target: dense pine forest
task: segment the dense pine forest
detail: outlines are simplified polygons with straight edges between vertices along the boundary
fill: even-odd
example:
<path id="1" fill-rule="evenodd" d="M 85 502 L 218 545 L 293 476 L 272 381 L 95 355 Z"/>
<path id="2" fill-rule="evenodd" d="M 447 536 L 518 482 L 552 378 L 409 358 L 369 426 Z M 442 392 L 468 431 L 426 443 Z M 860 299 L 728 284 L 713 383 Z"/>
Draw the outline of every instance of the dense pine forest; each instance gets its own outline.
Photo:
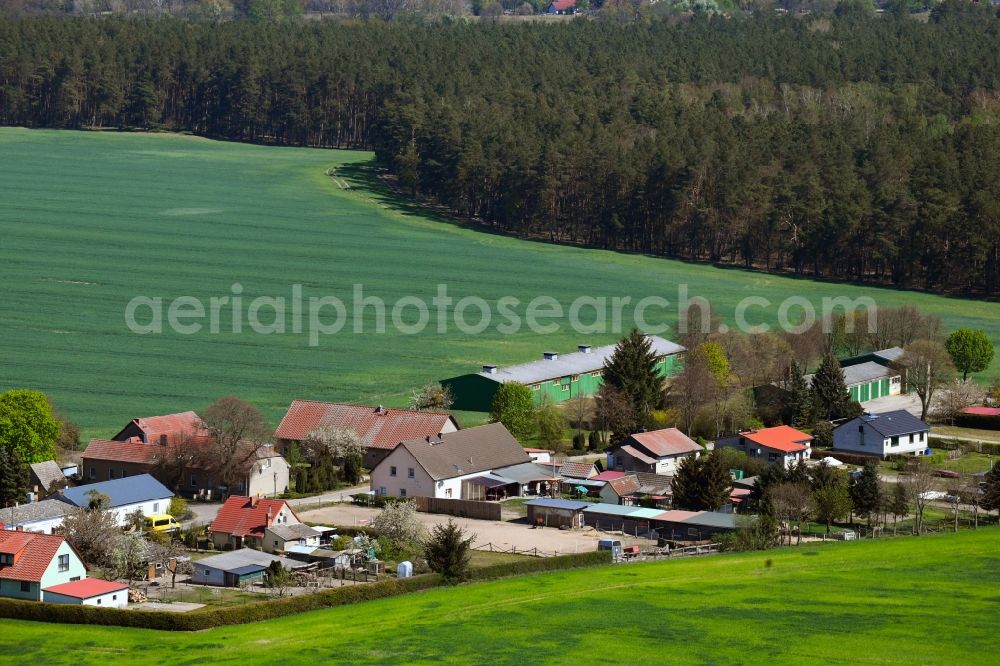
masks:
<path id="1" fill-rule="evenodd" d="M 878 16 L 857 5 L 796 17 L 760 12 L 748 17 L 694 16 L 687 20 L 646 20 L 628 23 L 581 19 L 558 24 L 453 22 L 407 23 L 316 21 L 193 21 L 178 19 L 12 17 L 0 20 L 0 124 L 40 127 L 165 128 L 242 141 L 372 149 L 406 194 L 445 205 L 474 222 L 516 235 L 664 256 L 991 297 L 1000 295 L 1000 21 L 993 7 L 952 1 L 936 8 L 927 22 L 889 12 Z"/>

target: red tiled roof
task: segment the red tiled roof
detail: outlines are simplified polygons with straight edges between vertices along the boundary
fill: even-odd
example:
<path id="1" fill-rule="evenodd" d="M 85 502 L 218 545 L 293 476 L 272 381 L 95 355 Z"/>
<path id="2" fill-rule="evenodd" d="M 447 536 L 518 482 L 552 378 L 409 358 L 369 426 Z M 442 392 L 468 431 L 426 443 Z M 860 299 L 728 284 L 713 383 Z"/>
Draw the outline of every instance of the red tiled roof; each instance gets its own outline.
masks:
<path id="1" fill-rule="evenodd" d="M 43 591 L 81 599 L 86 599 L 105 594 L 129 589 L 127 584 L 90 578 L 86 578 L 45 588 Z"/>
<path id="2" fill-rule="evenodd" d="M 788 453 L 801 451 L 806 449 L 812 440 L 812 436 L 785 425 L 740 433 L 743 437 L 760 445 L 768 448 Z"/>
<path id="3" fill-rule="evenodd" d="M 576 0 L 553 0 L 552 5 L 556 11 L 565 11 L 572 8 L 576 5 Z"/>
<path id="4" fill-rule="evenodd" d="M 701 451 L 702 449 L 699 445 L 676 428 L 667 428 L 659 430 L 632 434 L 628 439 L 634 440 L 654 456 L 661 457 L 680 455 Z"/>
<path id="5" fill-rule="evenodd" d="M 146 464 L 151 464 L 161 451 L 161 447 L 157 445 L 144 444 L 135 442 L 127 442 L 92 439 L 81 456 L 83 459 L 100 460 Z"/>
<path id="6" fill-rule="evenodd" d="M 589 479 L 594 473 L 594 463 L 568 461 L 561 464 L 559 471 L 563 477 L 569 477 L 583 479 Z"/>
<path id="7" fill-rule="evenodd" d="M 56 555 L 59 548 L 65 540 L 63 536 L 7 530 L 1 530 L 0 535 L 0 553 L 14 555 L 14 564 L 0 567 L 0 579 L 34 582 L 41 582 L 42 577 Z"/>
<path id="8" fill-rule="evenodd" d="M 240 496 L 231 496 L 226 501 L 209 528 L 211 532 L 215 532 L 242 537 L 249 535 L 263 535 L 265 528 L 271 524 L 268 518 L 268 510 L 272 521 L 286 505 L 285 500 L 278 500 Z M 292 514 L 298 518 L 293 510 Z"/>
<path id="9" fill-rule="evenodd" d="M 275 432 L 275 438 L 302 441 L 316 428 L 324 425 L 347 428 L 357 433 L 362 439 L 365 446 L 370 448 L 391 449 L 401 442 L 436 435 L 444 431 L 452 417 L 447 413 L 425 412 L 378 407 L 300 400 L 294 400 Z"/>
<path id="10" fill-rule="evenodd" d="M 191 435 L 208 434 L 201 419 L 193 410 L 174 414 L 139 418 L 132 420 L 146 435 L 146 441 L 151 444 L 158 442 L 161 434 L 168 435 L 168 442 L 183 434 Z"/>
<path id="11" fill-rule="evenodd" d="M 606 482 L 614 480 L 619 479 L 625 476 L 625 473 L 620 471 L 605 471 L 591 478 L 590 480 L 595 481 L 604 481 Z"/>
<path id="12" fill-rule="evenodd" d="M 961 410 L 961 413 L 970 415 L 993 416 L 1000 416 L 1000 408 L 980 406 L 971 406 Z"/>
<path id="13" fill-rule="evenodd" d="M 630 475 L 608 481 L 608 484 L 620 498 L 631 494 L 639 490 L 640 484 L 636 476 Z"/>
<path id="14" fill-rule="evenodd" d="M 682 522 L 701 514 L 703 512 L 697 511 L 669 510 L 655 517 L 653 520 L 669 522 Z"/>

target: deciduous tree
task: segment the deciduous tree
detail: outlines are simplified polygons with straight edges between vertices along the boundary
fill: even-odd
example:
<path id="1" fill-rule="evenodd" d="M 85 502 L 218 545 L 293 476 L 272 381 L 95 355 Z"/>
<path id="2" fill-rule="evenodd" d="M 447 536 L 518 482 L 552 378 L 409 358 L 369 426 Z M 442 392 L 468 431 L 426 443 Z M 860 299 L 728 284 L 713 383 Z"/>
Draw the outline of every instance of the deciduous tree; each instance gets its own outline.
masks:
<path id="1" fill-rule="evenodd" d="M 515 438 L 522 439 L 529 437 L 533 434 L 535 425 L 535 407 L 532 391 L 526 386 L 517 382 L 505 382 L 498 388 L 491 405 L 490 421 L 502 423 Z"/>
<path id="2" fill-rule="evenodd" d="M 954 378 L 955 370 L 949 355 L 941 343 L 925 340 L 917 340 L 906 346 L 899 362 L 906 370 L 906 380 L 909 388 L 917 394 L 921 402 L 921 419 L 926 419 L 934 398 L 940 388 L 947 385 Z"/>
<path id="3" fill-rule="evenodd" d="M 994 348 L 990 339 L 984 331 L 965 328 L 959 328 L 948 336 L 945 346 L 957 370 L 962 373 L 962 379 L 966 380 L 970 373 L 982 372 L 990 365 L 994 356 Z"/>

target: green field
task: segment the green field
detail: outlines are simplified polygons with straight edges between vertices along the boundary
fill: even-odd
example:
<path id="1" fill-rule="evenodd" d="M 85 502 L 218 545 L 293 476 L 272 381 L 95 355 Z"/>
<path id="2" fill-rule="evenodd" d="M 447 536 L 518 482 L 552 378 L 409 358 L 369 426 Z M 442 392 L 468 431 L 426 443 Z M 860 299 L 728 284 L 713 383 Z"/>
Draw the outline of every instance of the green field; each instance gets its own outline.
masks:
<path id="1" fill-rule="evenodd" d="M 401 405 L 421 383 L 476 370 L 485 362 L 505 364 L 539 358 L 541 350 L 573 350 L 578 342 L 609 343 L 618 337 L 611 331 L 580 335 L 564 325 L 553 335 L 527 331 L 508 336 L 497 331 L 498 316 L 484 333 L 470 336 L 452 326 L 438 334 L 433 311 L 430 327 L 419 335 L 374 332 L 374 309 L 365 310 L 364 334 L 352 333 L 354 322 L 310 348 L 307 332 L 278 334 L 228 333 L 230 308 L 220 309 L 221 333 L 137 335 L 125 327 L 125 305 L 136 296 L 161 297 L 165 305 L 179 296 L 192 296 L 207 304 L 209 298 L 231 296 L 234 282 L 242 285 L 243 311 L 255 296 L 285 297 L 290 302 L 293 284 L 301 284 L 305 298 L 334 295 L 350 304 L 354 283 L 391 305 L 406 294 L 430 301 L 441 282 L 452 297 L 479 296 L 492 303 L 502 296 L 515 296 L 523 303 L 548 294 L 566 306 L 578 296 L 640 298 L 656 294 L 676 303 L 678 284 L 688 284 L 689 296 L 706 296 L 724 319 L 731 320 L 736 303 L 745 296 L 763 296 L 774 303 L 767 311 L 751 310 L 751 318 L 775 322 L 778 302 L 789 296 L 807 296 L 818 308 L 821 297 L 869 296 L 885 307 L 909 303 L 942 316 L 950 327 L 965 325 L 985 329 L 1000 344 L 1000 304 L 826 283 L 518 240 L 471 230 L 433 220 L 367 185 L 370 153 L 262 147 L 180 136 L 4 129 L 0 131 L 0 322 L 0 388 L 29 387 L 47 391 L 84 429 L 85 436 L 110 436 L 132 417 L 200 408 L 220 395 L 234 394 L 257 403 L 275 424 L 293 397 Z M 649 323 L 674 320 L 676 308 L 648 312 Z M 326 170 L 340 166 L 338 177 L 352 182 L 352 189 L 342 189 Z M 1000 359 L 986 375 L 1000 375 Z M 580 319 L 592 321 L 587 308 Z"/>
<path id="2" fill-rule="evenodd" d="M 221 628 L 186 635 L 134 629 L 51 625 L 6 620 L 0 638 L 0 661 L 23 663 L 264 663 L 552 663 L 713 664 L 760 663 L 995 664 L 997 623 L 1000 618 L 1000 534 L 995 528 L 959 534 L 798 547 L 776 551 L 551 573 L 433 591 L 272 620 L 264 624 Z"/>

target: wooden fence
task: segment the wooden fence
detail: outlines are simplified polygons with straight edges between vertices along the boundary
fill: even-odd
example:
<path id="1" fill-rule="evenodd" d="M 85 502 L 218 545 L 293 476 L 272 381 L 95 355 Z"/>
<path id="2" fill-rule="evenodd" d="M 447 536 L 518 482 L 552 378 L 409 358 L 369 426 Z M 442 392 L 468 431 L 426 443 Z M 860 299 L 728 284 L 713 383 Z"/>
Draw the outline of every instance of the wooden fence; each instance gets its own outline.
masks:
<path id="1" fill-rule="evenodd" d="M 501 521 L 501 506 L 497 503 L 468 500 L 424 497 L 413 497 L 417 508 L 421 512 L 445 514 L 466 518 Z"/>

